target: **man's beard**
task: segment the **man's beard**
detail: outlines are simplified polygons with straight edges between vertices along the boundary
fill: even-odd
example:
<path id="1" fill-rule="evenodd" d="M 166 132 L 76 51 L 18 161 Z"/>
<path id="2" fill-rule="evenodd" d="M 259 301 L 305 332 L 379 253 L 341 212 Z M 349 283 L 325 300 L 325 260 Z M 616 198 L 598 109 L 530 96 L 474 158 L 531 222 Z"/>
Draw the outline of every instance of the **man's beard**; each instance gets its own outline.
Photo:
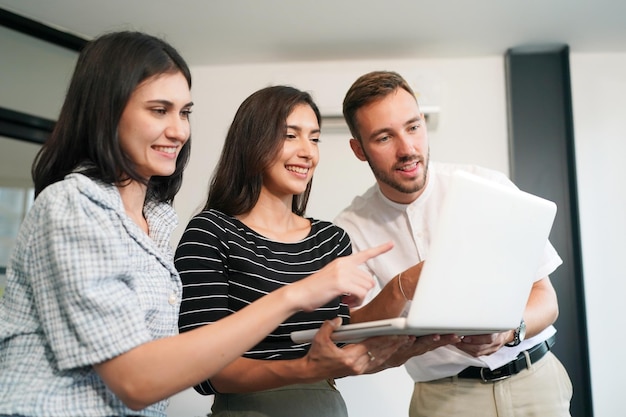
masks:
<path id="1" fill-rule="evenodd" d="M 402 183 L 394 179 L 393 176 L 384 171 L 379 169 L 371 163 L 371 158 L 364 152 L 368 163 L 376 179 L 384 183 L 397 191 L 406 194 L 412 194 L 420 191 L 425 187 L 428 174 L 429 162 L 429 151 L 426 158 L 419 156 L 420 157 L 413 155 L 404 157 L 398 160 L 397 163 L 404 164 L 414 162 L 423 163 L 424 167 L 423 174 L 412 182 L 408 184 Z"/>

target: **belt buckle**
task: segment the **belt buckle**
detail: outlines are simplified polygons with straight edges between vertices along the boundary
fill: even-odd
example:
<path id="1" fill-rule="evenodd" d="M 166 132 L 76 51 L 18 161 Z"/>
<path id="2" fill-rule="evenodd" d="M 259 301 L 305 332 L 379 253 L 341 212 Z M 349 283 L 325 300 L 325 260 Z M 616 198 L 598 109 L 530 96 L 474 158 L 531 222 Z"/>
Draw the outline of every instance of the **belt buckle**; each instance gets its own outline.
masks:
<path id="1" fill-rule="evenodd" d="M 498 376 L 493 376 L 493 372 L 492 374 L 490 370 L 489 371 L 493 377 L 489 378 L 485 376 L 485 375 L 484 371 L 489 368 L 481 368 L 480 371 L 480 375 L 481 379 L 484 383 L 495 382 L 507 379 L 511 377 L 513 375 L 509 374 L 511 373 Z"/>

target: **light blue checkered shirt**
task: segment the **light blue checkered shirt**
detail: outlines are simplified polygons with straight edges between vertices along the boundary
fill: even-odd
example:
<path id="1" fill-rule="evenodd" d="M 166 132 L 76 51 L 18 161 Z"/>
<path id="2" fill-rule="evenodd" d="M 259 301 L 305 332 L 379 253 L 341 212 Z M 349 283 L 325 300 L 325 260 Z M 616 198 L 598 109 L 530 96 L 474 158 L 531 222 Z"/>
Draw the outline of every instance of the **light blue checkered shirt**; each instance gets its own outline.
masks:
<path id="1" fill-rule="evenodd" d="M 112 358 L 148 341 L 175 334 L 182 290 L 179 277 L 174 267 L 170 236 L 176 224 L 176 215 L 169 204 L 147 202 L 144 212 L 149 224 L 150 238 L 126 216 L 117 187 L 96 182 L 80 174 L 71 174 L 64 180 L 47 187 L 35 201 L 21 228 L 7 272 L 7 285 L 4 297 L 0 302 L 0 414 L 14 414 L 30 416 L 118 416 L 125 415 L 166 416 L 167 401 L 163 401 L 138 412 L 129 409 L 111 392 L 91 366 Z"/>

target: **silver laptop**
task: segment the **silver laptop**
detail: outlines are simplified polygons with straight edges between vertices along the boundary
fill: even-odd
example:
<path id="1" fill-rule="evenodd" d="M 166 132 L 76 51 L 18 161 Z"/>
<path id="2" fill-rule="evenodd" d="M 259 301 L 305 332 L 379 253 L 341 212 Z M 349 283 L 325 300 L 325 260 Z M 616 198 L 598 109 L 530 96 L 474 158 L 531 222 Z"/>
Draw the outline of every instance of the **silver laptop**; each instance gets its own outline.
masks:
<path id="1" fill-rule="evenodd" d="M 552 202 L 528 193 L 501 185 L 462 171 L 456 171 L 453 176 L 432 236 L 430 250 L 423 267 L 407 317 L 402 317 L 340 326 L 332 335 L 332 339 L 339 342 L 356 342 L 372 336 L 399 334 L 421 335 L 434 334 L 450 334 L 465 335 L 495 333 L 516 328 L 520 323 L 556 213 L 556 205 Z M 291 332 L 291 339 L 297 343 L 309 342 L 314 336 L 318 329 Z"/>

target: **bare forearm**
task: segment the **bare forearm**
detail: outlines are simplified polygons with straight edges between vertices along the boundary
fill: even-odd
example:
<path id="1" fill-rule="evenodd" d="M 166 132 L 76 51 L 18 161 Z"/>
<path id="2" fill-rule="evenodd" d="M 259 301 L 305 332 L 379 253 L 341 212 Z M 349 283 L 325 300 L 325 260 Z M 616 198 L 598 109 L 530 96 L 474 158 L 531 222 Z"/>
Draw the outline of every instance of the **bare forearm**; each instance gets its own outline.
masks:
<path id="1" fill-rule="evenodd" d="M 356 323 L 387 318 L 398 317 L 405 305 L 406 301 L 399 288 L 398 279 L 398 275 L 385 286 L 377 296 L 364 306 L 351 311 L 351 323 Z"/>
<path id="2" fill-rule="evenodd" d="M 306 366 L 306 358 L 287 360 L 256 360 L 244 358 L 240 358 L 225 368 L 211 379 L 211 383 L 219 393 L 241 393 L 265 390 L 292 384 L 313 382 L 326 378 L 313 368 Z"/>
<path id="3" fill-rule="evenodd" d="M 235 314 L 209 325 L 175 336 L 149 342 L 111 360 L 94 367 L 107 384 L 130 408 L 140 409 L 208 379 L 257 343 L 283 321 L 298 310 L 287 291 L 276 291 Z"/>
<path id="4" fill-rule="evenodd" d="M 407 301 L 412 299 L 423 265 L 423 261 L 400 273 L 390 280 L 384 287 L 379 294 L 366 305 L 358 309 L 351 312 L 351 322 L 355 323 L 388 318 L 398 317 L 404 309 Z"/>
<path id="5" fill-rule="evenodd" d="M 312 311 L 340 294 L 351 294 L 353 303 L 359 303 L 373 286 L 372 278 L 357 267 L 369 259 L 391 249 L 393 244 L 389 242 L 352 255 L 336 259 L 316 273 L 307 278 L 281 288 L 263 297 L 236 313 L 215 323 L 180 335 L 149 342 L 119 356 L 94 366 L 109 388 L 130 408 L 140 409 L 212 377 L 228 364 L 240 356 L 297 311 Z"/>
<path id="6" fill-rule="evenodd" d="M 239 359 L 232 364 L 228 366 L 211 380 L 212 385 L 220 392 L 236 393 L 263 390 L 298 383 L 308 383 L 330 378 L 339 378 L 347 376 L 373 372 L 374 369 L 383 369 L 389 366 L 380 367 L 386 362 L 401 348 L 406 348 L 409 344 L 410 338 L 406 336 L 394 336 L 371 338 L 356 344 L 349 344 L 339 349 L 330 338 L 330 334 L 334 327 L 329 326 L 330 322 L 326 322 L 316 336 L 309 352 L 303 358 L 291 360 L 263 360 Z"/>
<path id="7" fill-rule="evenodd" d="M 534 283 L 524 314 L 524 320 L 526 324 L 526 338 L 531 337 L 541 332 L 547 327 L 555 322 L 558 316 L 558 303 L 556 293 L 548 277 Z"/>

